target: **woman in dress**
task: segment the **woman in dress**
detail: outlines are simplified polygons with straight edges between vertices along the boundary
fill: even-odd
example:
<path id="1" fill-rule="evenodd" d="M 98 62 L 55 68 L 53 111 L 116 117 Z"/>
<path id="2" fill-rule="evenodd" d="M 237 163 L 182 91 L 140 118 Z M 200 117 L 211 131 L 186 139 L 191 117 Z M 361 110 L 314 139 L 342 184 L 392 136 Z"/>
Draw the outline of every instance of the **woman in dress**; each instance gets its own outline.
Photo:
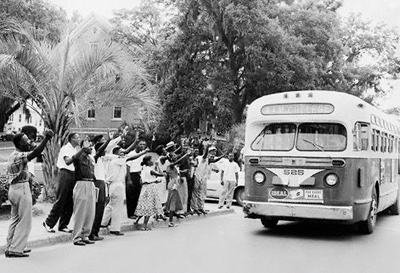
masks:
<path id="1" fill-rule="evenodd" d="M 149 155 L 144 157 L 141 164 L 143 169 L 142 169 L 141 173 L 142 189 L 140 194 L 137 208 L 135 214 L 140 217 L 144 216 L 144 226 L 141 230 L 152 230 L 148 227 L 148 223 L 151 216 L 159 215 L 163 212 L 158 190 L 156 184 L 161 182 L 157 177 L 163 177 L 164 174 L 156 172 L 153 168 L 154 162 L 152 161 L 152 157 Z"/>

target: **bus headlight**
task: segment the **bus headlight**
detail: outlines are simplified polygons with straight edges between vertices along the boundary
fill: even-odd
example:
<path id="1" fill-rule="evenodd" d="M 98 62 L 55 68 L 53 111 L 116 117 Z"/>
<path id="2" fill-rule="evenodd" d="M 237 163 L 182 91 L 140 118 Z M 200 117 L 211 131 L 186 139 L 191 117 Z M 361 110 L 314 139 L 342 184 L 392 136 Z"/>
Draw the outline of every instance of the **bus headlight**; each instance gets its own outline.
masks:
<path id="1" fill-rule="evenodd" d="M 330 173 L 332 174 L 328 174 L 325 178 L 325 183 L 330 186 L 334 186 L 339 182 L 339 178 L 336 174 Z"/>
<path id="2" fill-rule="evenodd" d="M 265 178 L 266 178 L 264 174 L 264 173 L 257 171 L 259 172 L 255 172 L 253 177 L 255 182 L 259 184 L 261 184 L 265 182 Z"/>

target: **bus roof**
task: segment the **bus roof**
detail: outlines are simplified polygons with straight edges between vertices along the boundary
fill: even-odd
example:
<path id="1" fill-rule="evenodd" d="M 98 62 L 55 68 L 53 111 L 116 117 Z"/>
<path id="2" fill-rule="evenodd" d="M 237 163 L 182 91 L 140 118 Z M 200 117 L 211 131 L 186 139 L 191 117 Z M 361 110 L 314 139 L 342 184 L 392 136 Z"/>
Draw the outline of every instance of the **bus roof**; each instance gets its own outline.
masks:
<path id="1" fill-rule="evenodd" d="M 248 122 L 260 122 L 274 120 L 288 120 L 289 117 L 295 117 L 297 121 L 308 120 L 311 115 L 319 119 L 328 119 L 346 121 L 350 123 L 357 121 L 369 122 L 383 128 L 400 133 L 400 123 L 398 117 L 384 113 L 384 112 L 361 99 L 353 95 L 346 93 L 334 91 L 312 90 L 304 91 L 293 91 L 278 93 L 261 97 L 252 102 L 249 106 L 247 112 L 247 118 Z"/>

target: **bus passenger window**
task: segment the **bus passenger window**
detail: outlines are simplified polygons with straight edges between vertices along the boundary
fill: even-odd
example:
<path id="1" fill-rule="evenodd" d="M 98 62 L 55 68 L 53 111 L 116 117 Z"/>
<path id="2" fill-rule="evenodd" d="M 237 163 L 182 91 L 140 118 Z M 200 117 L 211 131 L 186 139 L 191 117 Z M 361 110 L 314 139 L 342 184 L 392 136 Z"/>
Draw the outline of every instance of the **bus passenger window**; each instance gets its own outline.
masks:
<path id="1" fill-rule="evenodd" d="M 364 123 L 359 123 L 357 122 L 354 127 L 353 136 L 353 143 L 354 149 L 355 151 L 368 150 L 369 141 L 368 137 L 369 131 L 369 125 Z M 372 146 L 371 148 L 373 150 L 374 150 Z M 372 136 L 372 140 L 374 140 L 373 138 Z"/>

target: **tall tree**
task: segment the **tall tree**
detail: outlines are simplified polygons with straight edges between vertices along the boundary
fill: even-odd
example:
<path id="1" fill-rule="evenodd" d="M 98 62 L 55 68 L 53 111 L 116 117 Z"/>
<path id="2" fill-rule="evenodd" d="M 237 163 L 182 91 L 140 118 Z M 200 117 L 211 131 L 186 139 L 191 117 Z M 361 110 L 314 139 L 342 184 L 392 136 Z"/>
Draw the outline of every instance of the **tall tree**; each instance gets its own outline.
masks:
<path id="1" fill-rule="evenodd" d="M 18 22 L 28 29 L 34 31 L 36 39 L 48 39 L 54 42 L 60 41 L 62 33 L 62 29 L 65 25 L 67 21 L 67 16 L 66 11 L 44 0 L 35 0 L 31 1 L 23 0 L 2 0 L 0 3 L 0 18 L 5 19 L 12 19 Z M 5 109 L 7 111 L 0 111 L 0 131 L 2 130 L 10 115 L 21 106 L 20 102 L 17 102 L 13 99 L 0 95 L 0 101 L 1 109 Z"/>
<path id="2" fill-rule="evenodd" d="M 143 68 L 131 63 L 122 49 L 114 43 L 106 44 L 99 46 L 98 50 L 84 50 L 76 37 L 67 32 L 65 37 L 57 44 L 49 43 L 45 40 L 38 41 L 32 34 L 17 23 L 8 21 L 0 21 L 1 49 L 6 49 L 0 56 L 0 89 L 5 95 L 22 101 L 27 93 L 40 108 L 38 112 L 42 117 L 46 127 L 56 132 L 49 145 L 45 148 L 43 169 L 47 194 L 52 197 L 55 189 L 56 161 L 61 145 L 66 143 L 69 130 L 73 124 L 79 123 L 81 113 L 87 109 L 93 98 L 97 99 L 96 103 L 108 103 L 117 102 L 122 106 L 134 109 L 144 109 L 143 113 L 150 116 L 157 114 L 158 108 L 157 100 L 151 91 L 152 86 Z M 115 80 L 118 74 L 119 80 Z"/>

